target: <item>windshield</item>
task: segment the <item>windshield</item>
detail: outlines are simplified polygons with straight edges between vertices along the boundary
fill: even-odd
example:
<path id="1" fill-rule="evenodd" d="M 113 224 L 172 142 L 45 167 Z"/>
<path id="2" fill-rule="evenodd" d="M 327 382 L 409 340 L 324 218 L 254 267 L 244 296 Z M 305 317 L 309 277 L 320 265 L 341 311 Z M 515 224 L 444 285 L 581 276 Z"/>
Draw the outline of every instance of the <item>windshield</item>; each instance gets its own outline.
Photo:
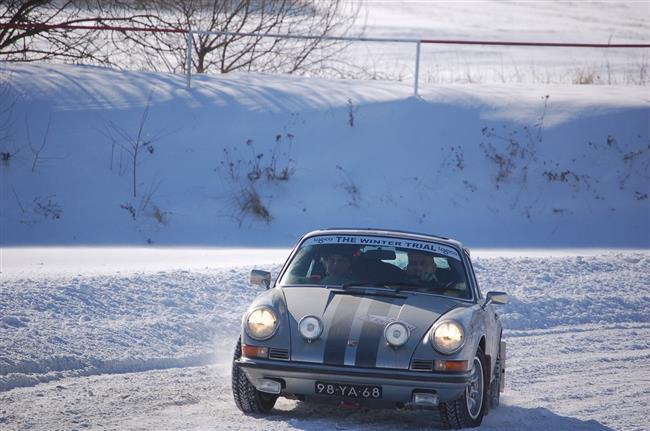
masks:
<path id="1" fill-rule="evenodd" d="M 425 292 L 470 299 L 471 295 L 460 256 L 454 248 L 439 243 L 398 238 L 373 236 L 351 235 L 324 235 L 309 238 L 303 242 L 291 261 L 280 281 L 280 285 L 313 285 L 338 286 L 346 288 L 361 287 L 383 287 L 399 290 Z"/>

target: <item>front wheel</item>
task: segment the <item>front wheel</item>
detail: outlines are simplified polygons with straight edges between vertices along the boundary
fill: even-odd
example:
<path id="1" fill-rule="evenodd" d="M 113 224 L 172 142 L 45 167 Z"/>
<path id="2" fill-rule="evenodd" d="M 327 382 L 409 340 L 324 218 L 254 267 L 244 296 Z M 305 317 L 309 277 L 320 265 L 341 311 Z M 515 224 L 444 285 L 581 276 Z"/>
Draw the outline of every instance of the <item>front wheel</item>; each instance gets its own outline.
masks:
<path id="1" fill-rule="evenodd" d="M 271 411 L 276 402 L 278 395 L 265 393 L 257 390 L 250 382 L 241 368 L 235 361 L 241 357 L 241 339 L 237 343 L 233 357 L 232 374 L 232 391 L 236 406 L 244 413 L 248 414 L 253 413 L 267 413 Z"/>
<path id="2" fill-rule="evenodd" d="M 472 367 L 473 371 L 467 386 L 463 394 L 456 400 L 440 404 L 439 409 L 442 425 L 449 429 L 458 429 L 463 428 L 478 427 L 481 423 L 487 407 L 487 391 L 485 367 L 485 355 L 480 348 L 473 359 Z"/>

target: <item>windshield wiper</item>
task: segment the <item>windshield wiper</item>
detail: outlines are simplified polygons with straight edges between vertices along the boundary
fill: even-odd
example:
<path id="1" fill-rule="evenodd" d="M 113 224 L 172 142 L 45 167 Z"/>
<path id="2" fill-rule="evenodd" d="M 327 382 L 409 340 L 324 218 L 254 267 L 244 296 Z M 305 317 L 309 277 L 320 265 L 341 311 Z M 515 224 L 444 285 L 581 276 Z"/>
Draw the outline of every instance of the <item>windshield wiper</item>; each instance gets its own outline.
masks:
<path id="1" fill-rule="evenodd" d="M 388 285 L 395 288 L 397 290 L 404 290 L 421 289 L 425 289 L 428 287 L 426 286 L 418 283 L 408 282 L 399 282 L 395 283 L 385 283 Z"/>
<path id="2" fill-rule="evenodd" d="M 395 290 L 405 290 L 413 288 L 420 288 L 425 287 L 419 284 L 404 282 L 380 281 L 362 282 L 358 282 L 353 281 L 344 283 L 341 287 L 344 289 L 352 287 L 352 288 L 359 287 L 370 287 L 385 288 Z"/>
<path id="3" fill-rule="evenodd" d="M 350 281 L 342 284 L 341 287 L 344 289 L 352 287 L 352 288 L 361 287 L 385 287 L 383 284 L 375 282 L 366 282 Z"/>

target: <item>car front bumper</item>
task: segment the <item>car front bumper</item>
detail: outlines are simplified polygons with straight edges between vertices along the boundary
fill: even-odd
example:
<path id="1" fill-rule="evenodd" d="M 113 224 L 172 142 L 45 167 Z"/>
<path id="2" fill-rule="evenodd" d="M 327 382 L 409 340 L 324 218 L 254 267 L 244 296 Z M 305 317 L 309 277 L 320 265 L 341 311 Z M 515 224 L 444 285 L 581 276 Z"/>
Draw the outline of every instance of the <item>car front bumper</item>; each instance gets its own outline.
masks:
<path id="1" fill-rule="evenodd" d="M 335 397 L 320 395 L 315 394 L 315 381 L 344 384 L 377 385 L 382 387 L 382 402 L 410 404 L 413 398 L 413 394 L 417 392 L 436 393 L 440 402 L 455 400 L 464 392 L 471 375 L 471 370 L 464 373 L 450 373 L 428 372 L 375 368 L 364 368 L 344 366 L 335 366 L 302 362 L 297 362 L 246 358 L 242 358 L 234 361 L 242 368 L 253 385 L 261 379 L 270 379 L 282 382 L 282 394 L 319 398 L 324 401 Z M 376 401 L 356 398 L 348 401 Z"/>

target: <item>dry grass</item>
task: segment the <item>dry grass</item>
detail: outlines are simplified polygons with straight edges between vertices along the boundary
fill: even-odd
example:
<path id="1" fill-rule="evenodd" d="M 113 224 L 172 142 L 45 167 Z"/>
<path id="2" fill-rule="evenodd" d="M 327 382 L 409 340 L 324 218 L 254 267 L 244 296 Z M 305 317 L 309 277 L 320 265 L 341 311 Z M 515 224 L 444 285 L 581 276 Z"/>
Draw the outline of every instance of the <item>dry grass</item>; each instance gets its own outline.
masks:
<path id="1" fill-rule="evenodd" d="M 243 190 L 241 198 L 241 205 L 240 205 L 242 214 L 250 214 L 269 223 L 272 219 L 270 213 L 263 203 L 256 189 L 252 187 Z"/>

